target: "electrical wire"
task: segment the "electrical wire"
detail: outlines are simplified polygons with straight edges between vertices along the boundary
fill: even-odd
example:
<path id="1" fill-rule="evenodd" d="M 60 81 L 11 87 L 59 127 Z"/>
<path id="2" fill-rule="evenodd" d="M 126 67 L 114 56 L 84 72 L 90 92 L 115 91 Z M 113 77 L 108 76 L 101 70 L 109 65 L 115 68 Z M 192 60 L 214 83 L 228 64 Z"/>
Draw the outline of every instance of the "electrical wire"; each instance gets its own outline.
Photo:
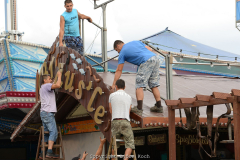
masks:
<path id="1" fill-rule="evenodd" d="M 174 49 L 178 50 L 183 51 L 194 53 L 205 55 L 219 57 L 235 58 L 239 58 L 240 60 L 240 57 L 236 57 L 222 56 L 210 54 L 203 53 L 197 52 L 186 50 L 181 49 L 168 46 L 160 44 L 147 41 L 143 41 L 146 43 L 149 43 L 153 45 L 162 46 L 168 48 Z M 163 48 L 162 50 L 164 50 Z"/>

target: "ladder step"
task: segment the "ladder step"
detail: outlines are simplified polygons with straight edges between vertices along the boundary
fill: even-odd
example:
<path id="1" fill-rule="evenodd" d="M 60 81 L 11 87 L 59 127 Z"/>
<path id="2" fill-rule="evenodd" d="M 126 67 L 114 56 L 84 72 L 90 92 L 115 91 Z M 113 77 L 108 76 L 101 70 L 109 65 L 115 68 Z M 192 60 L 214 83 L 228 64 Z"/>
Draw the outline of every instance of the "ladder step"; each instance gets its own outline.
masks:
<path id="1" fill-rule="evenodd" d="M 56 158 L 58 159 L 50 158 L 45 158 L 45 160 L 65 160 L 62 158 Z M 38 158 L 38 160 L 44 160 L 39 158 Z"/>
<path id="2" fill-rule="evenodd" d="M 126 142 L 122 139 L 116 139 L 116 142 Z"/>
<path id="3" fill-rule="evenodd" d="M 224 141 L 220 141 L 220 143 L 234 143 L 234 140 L 222 140 Z"/>
<path id="4" fill-rule="evenodd" d="M 49 131 L 44 131 L 45 134 L 49 134 Z M 59 131 L 58 134 L 60 133 Z"/>
<path id="5" fill-rule="evenodd" d="M 58 144 L 57 145 L 53 145 L 53 148 L 59 148 L 63 146 Z M 47 144 L 45 145 L 44 146 L 44 147 L 48 147 L 48 144 Z M 42 145 L 39 146 L 42 148 Z"/>

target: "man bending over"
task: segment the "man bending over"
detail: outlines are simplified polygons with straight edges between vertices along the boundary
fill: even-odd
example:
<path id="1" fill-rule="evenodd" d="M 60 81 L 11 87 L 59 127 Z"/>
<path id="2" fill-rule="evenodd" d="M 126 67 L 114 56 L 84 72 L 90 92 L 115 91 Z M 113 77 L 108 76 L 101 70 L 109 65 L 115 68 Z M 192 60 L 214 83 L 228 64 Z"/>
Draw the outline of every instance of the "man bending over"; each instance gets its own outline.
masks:
<path id="1" fill-rule="evenodd" d="M 114 79 L 112 87 L 114 90 L 116 81 L 121 77 L 122 72 L 125 61 L 126 61 L 135 65 L 139 66 L 138 71 L 136 77 L 135 89 L 136 88 L 137 107 L 134 107 L 131 111 L 139 115 L 142 115 L 143 110 L 142 110 L 144 94 L 143 92 L 143 88 L 146 88 L 148 85 L 150 89 L 151 88 L 153 94 L 156 101 L 156 102 L 155 106 L 151 107 L 150 110 L 152 112 L 157 112 L 162 113 L 163 109 L 161 105 L 160 93 L 158 89 L 160 77 L 159 72 L 160 62 L 156 54 L 153 53 L 151 48 L 147 46 L 143 43 L 140 41 L 133 41 L 126 44 L 119 40 L 114 41 L 114 48 L 119 54 L 118 62 L 118 66 L 116 70 Z"/>

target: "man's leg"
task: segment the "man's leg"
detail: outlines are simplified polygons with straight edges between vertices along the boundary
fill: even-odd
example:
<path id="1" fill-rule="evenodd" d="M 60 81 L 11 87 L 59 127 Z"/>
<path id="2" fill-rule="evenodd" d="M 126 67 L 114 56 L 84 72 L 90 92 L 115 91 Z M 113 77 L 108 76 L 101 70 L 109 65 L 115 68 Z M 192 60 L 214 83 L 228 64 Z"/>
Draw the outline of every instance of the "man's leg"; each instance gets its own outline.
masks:
<path id="1" fill-rule="evenodd" d="M 101 138 L 100 136 L 100 144 L 98 149 L 96 153 L 94 158 L 92 159 L 95 160 L 99 160 L 102 154 L 103 147 L 106 141 L 106 138 L 102 139 Z"/>
<path id="2" fill-rule="evenodd" d="M 58 134 L 56 123 L 54 115 L 54 113 L 48 113 L 49 124 L 48 122 L 47 125 L 49 132 L 48 148 L 48 149 L 46 157 L 50 157 L 57 158 L 59 157 L 59 155 L 55 155 L 52 150 L 54 142 L 56 141 Z"/>
<path id="3" fill-rule="evenodd" d="M 161 104 L 160 91 L 159 93 L 158 86 L 160 85 L 159 83 L 160 79 L 159 70 L 159 61 L 157 57 L 155 57 L 157 56 L 153 57 L 153 63 L 154 65 L 153 70 L 150 77 L 149 78 L 148 84 L 151 89 L 153 94 L 156 101 L 156 102 L 155 106 L 150 108 L 150 111 L 155 112 L 162 113 L 163 111 Z"/>
<path id="4" fill-rule="evenodd" d="M 121 126 L 120 130 L 122 135 L 123 135 L 125 143 L 125 149 L 126 147 L 124 158 L 124 160 L 128 160 L 130 158 L 132 151 L 132 149 L 135 149 L 134 138 L 134 137 L 133 133 L 132 128 L 129 121 L 125 120 L 121 120 Z"/>
<path id="5" fill-rule="evenodd" d="M 143 88 L 137 88 L 136 91 L 137 104 L 137 108 L 140 110 L 142 110 L 143 100 L 144 97 Z"/>

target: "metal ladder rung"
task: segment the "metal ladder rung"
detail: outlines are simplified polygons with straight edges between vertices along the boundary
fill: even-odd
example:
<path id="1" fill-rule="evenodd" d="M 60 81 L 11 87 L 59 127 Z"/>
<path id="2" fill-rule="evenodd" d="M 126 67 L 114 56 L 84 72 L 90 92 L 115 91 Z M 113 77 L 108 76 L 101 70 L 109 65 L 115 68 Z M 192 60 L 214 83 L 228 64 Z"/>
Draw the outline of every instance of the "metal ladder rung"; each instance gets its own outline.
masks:
<path id="1" fill-rule="evenodd" d="M 62 145 L 53 145 L 53 148 L 58 148 L 62 147 Z M 48 147 L 48 144 L 47 144 L 45 145 L 44 146 L 44 147 Z M 42 145 L 39 146 L 42 148 Z"/>
<path id="2" fill-rule="evenodd" d="M 221 143 L 234 143 L 234 140 L 223 140 L 221 141 L 219 142 Z"/>
<path id="3" fill-rule="evenodd" d="M 116 142 L 126 142 L 122 139 L 116 139 Z"/>

